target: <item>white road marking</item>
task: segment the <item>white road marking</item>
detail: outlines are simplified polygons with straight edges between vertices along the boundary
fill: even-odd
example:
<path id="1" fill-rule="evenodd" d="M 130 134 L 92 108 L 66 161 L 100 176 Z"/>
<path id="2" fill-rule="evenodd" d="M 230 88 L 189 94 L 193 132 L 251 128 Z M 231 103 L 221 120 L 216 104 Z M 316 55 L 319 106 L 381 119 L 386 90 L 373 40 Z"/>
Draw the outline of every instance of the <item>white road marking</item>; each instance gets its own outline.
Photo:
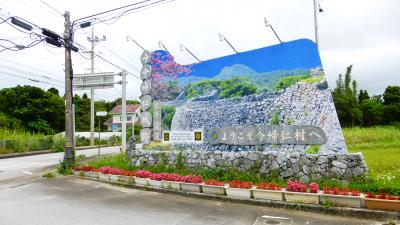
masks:
<path id="1" fill-rule="evenodd" d="M 49 162 L 21 162 L 11 165 L 4 165 L 6 166 L 0 165 L 0 169 L 4 169 L 19 168 L 24 168 L 35 167 L 47 165 L 53 164 L 57 164 L 57 162 L 47 163 Z"/>
<path id="2" fill-rule="evenodd" d="M 28 171 L 22 170 L 22 173 L 32 175 L 30 174 L 34 174 Z"/>

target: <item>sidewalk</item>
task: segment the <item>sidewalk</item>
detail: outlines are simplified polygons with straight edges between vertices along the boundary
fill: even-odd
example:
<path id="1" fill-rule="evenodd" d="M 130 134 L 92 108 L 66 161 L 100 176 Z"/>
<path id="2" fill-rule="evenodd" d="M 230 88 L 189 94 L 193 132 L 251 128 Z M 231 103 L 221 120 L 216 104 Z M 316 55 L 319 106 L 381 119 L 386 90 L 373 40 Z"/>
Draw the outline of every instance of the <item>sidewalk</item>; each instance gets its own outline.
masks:
<path id="1" fill-rule="evenodd" d="M 31 151 L 19 153 L 12 153 L 4 154 L 0 154 L 0 159 L 3 159 L 21 157 L 28 156 L 45 154 L 56 153 L 54 150 L 38 150 L 36 151 Z M 82 150 L 96 148 L 98 148 L 98 146 L 84 146 L 80 147 L 77 147 L 75 148 L 77 151 Z M 100 147 L 107 147 L 116 146 L 114 145 L 109 145 L 111 146 L 103 145 Z"/>

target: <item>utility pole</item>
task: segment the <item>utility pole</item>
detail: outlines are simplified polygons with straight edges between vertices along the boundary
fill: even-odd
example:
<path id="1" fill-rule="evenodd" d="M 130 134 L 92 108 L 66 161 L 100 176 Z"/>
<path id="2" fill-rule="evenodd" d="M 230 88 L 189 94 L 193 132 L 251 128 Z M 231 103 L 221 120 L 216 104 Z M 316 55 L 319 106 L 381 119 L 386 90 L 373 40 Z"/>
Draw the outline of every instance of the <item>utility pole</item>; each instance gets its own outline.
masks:
<path id="1" fill-rule="evenodd" d="M 73 101 L 72 96 L 72 85 L 73 75 L 71 55 L 71 45 L 72 47 L 71 38 L 71 27 L 70 14 L 67 10 L 64 15 L 65 19 L 65 24 L 64 22 L 65 29 L 64 33 L 65 51 L 65 111 L 65 148 L 64 161 L 67 168 L 69 168 L 73 165 L 75 161 L 74 142 L 73 125 L 72 102 Z"/>
<path id="2" fill-rule="evenodd" d="M 314 17 L 315 33 L 315 41 L 318 49 L 319 44 L 318 33 L 318 22 L 317 7 L 317 1 L 319 0 L 313 0 L 314 6 Z"/>
<path id="3" fill-rule="evenodd" d="M 94 90 L 92 87 L 91 92 L 91 105 L 90 111 L 91 115 L 90 124 L 90 145 L 93 146 L 94 146 L 94 128 L 95 124 L 94 111 L 95 111 L 94 106 Z M 91 49 L 90 53 L 91 57 L 91 72 L 93 75 L 94 71 L 94 53 L 95 43 L 106 40 L 105 36 L 103 36 L 103 39 L 100 39 L 96 36 L 94 36 L 94 26 L 92 26 L 91 35 L 92 36 L 87 38 L 90 43 L 91 41 Z"/>
<path id="4" fill-rule="evenodd" d="M 123 151 L 126 151 L 126 118 L 127 120 L 126 113 L 126 73 L 124 70 L 122 73 L 122 104 L 121 108 L 122 114 L 122 132 L 121 137 L 122 147 Z"/>

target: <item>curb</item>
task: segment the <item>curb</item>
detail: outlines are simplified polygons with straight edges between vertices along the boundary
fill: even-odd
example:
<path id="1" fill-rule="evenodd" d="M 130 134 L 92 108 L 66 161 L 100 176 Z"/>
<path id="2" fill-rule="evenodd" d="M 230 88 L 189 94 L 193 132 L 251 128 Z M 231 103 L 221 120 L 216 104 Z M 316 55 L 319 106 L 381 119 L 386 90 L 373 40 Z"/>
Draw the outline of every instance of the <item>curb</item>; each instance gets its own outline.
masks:
<path id="1" fill-rule="evenodd" d="M 52 150 L 38 150 L 36 151 L 32 151 L 20 153 L 14 153 L 4 154 L 0 154 L 0 159 L 14 158 L 27 156 L 40 155 L 44 154 L 59 153 Z M 75 150 L 77 151 L 89 149 L 93 148 L 97 148 L 99 146 L 85 146 L 81 147 L 76 147 Z M 109 146 L 104 145 L 100 147 L 111 147 L 113 146 Z"/>
<path id="2" fill-rule="evenodd" d="M 396 220 L 400 220 L 400 213 L 395 212 L 371 210 L 359 208 L 339 207 L 333 207 L 327 208 L 321 205 L 303 204 L 258 199 L 246 199 L 234 198 L 226 196 L 200 193 L 169 189 L 138 185 L 119 182 L 102 180 L 88 177 L 71 175 L 71 177 L 95 181 L 102 182 L 123 187 L 148 191 L 152 191 L 162 193 L 174 194 L 182 196 L 204 199 L 218 200 L 228 202 L 264 206 L 272 208 L 278 208 L 315 213 L 321 213 L 329 215 L 349 217 L 353 218 L 375 220 L 382 221 L 386 221 L 389 219 Z"/>

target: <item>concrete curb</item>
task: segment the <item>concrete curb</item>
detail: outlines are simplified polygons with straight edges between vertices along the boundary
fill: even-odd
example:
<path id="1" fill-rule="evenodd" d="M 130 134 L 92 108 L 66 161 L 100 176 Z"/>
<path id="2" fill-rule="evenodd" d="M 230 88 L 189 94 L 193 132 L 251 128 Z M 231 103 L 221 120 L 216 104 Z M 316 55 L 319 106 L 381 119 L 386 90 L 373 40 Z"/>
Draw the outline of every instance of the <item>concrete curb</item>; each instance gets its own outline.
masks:
<path id="1" fill-rule="evenodd" d="M 14 153 L 4 154 L 0 154 L 0 159 L 14 158 L 27 156 L 40 155 L 45 154 L 58 153 L 52 150 L 38 150 L 36 151 L 32 151 L 20 153 Z M 81 150 L 91 149 L 92 148 L 96 148 L 99 146 L 84 146 L 82 147 L 78 147 L 74 148 L 78 151 Z M 111 147 L 113 146 L 109 146 L 104 145 L 100 147 Z"/>
<path id="2" fill-rule="evenodd" d="M 301 204 L 277 201 L 270 200 L 254 199 L 246 199 L 234 198 L 226 196 L 183 191 L 179 190 L 168 189 L 145 186 L 112 181 L 108 181 L 92 178 L 81 176 L 71 175 L 72 177 L 89 180 L 102 182 L 123 187 L 142 190 L 173 194 L 190 197 L 205 199 L 217 200 L 235 203 L 247 204 L 270 207 L 273 208 L 278 208 L 315 213 L 320 213 L 337 216 L 341 216 L 354 218 L 374 220 L 382 221 L 393 220 L 400 220 L 400 213 L 394 212 L 371 210 L 359 208 L 337 207 L 333 207 L 327 208 L 321 205 L 305 204 Z"/>

